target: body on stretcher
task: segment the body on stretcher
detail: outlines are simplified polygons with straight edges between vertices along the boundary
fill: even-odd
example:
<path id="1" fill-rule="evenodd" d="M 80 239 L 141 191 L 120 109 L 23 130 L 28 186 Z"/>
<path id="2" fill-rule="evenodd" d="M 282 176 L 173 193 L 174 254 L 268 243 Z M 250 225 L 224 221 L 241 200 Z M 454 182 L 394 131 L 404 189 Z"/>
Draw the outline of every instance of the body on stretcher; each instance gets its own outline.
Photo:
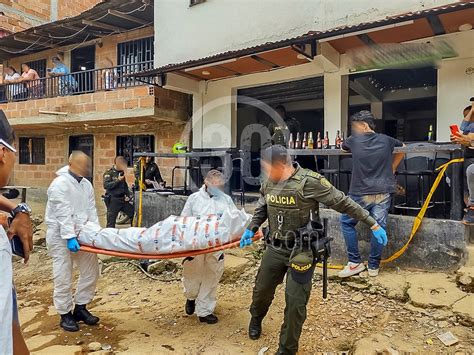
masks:
<path id="1" fill-rule="evenodd" d="M 171 216 L 160 222 L 148 228 L 138 228 L 134 227 L 122 229 L 108 228 L 101 228 L 98 224 L 89 222 L 84 225 L 76 227 L 76 232 L 79 243 L 87 248 L 80 248 L 85 251 L 92 251 L 91 248 L 121 253 L 152 255 L 165 255 L 219 248 L 233 242 L 238 241 L 250 220 L 251 215 L 237 209 L 225 211 L 222 215 L 211 215 L 191 217 Z"/>

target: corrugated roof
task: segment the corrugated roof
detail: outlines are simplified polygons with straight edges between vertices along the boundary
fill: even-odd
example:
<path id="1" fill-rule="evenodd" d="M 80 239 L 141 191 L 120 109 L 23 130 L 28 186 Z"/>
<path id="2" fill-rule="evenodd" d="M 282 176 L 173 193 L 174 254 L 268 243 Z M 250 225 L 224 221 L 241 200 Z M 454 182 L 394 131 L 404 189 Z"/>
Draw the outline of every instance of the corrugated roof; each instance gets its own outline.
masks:
<path id="1" fill-rule="evenodd" d="M 76 16 L 37 26 L 0 38 L 0 60 L 36 52 L 51 48 L 84 42 L 116 33 L 124 32 L 147 26 L 153 26 L 153 0 L 134 1 L 126 0 L 105 0 L 90 9 Z"/>
<path id="2" fill-rule="evenodd" d="M 406 21 L 410 20 L 414 20 L 432 15 L 436 15 L 448 13 L 474 7 L 474 1 L 462 1 L 438 7 L 386 17 L 382 19 L 362 23 L 355 25 L 342 26 L 322 31 L 311 31 L 302 35 L 278 41 L 265 43 L 255 46 L 234 50 L 228 51 L 205 57 L 166 65 L 157 68 L 133 75 L 139 77 L 147 77 L 169 72 L 182 70 L 196 66 L 210 64 L 230 59 L 259 53 L 265 51 L 272 50 L 296 44 L 306 43 L 313 40 L 318 40 L 328 38 L 339 35 L 348 34 L 357 31 L 361 31 Z"/>

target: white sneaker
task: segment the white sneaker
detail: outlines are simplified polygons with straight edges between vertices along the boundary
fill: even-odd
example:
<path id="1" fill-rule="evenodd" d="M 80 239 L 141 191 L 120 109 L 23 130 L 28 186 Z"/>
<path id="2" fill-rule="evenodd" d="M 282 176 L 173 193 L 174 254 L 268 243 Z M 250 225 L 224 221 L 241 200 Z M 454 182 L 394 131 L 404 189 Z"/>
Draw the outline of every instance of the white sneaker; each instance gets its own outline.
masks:
<path id="1" fill-rule="evenodd" d="M 362 263 L 358 263 L 348 262 L 348 263 L 344 268 L 343 270 L 339 272 L 338 276 L 341 278 L 344 278 L 359 274 L 360 273 L 365 270 L 365 265 Z"/>
<path id="2" fill-rule="evenodd" d="M 379 273 L 379 268 L 375 269 L 368 268 L 368 275 L 371 277 L 377 277 Z"/>

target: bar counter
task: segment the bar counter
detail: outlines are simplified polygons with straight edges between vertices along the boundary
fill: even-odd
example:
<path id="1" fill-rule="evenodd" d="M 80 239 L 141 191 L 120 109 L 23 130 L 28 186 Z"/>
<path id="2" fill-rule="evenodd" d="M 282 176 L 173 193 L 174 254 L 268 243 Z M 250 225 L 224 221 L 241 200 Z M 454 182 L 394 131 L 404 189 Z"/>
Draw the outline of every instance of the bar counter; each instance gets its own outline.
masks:
<path id="1" fill-rule="evenodd" d="M 395 153 L 442 153 L 440 152 L 448 153 L 452 153 L 461 152 L 461 146 L 454 144 L 425 144 L 421 145 L 418 143 L 409 143 L 404 147 L 396 147 L 394 150 Z M 328 149 L 290 149 L 288 150 L 291 155 L 302 156 L 328 156 L 349 155 L 352 153 L 348 152 L 344 152 L 343 150 L 334 148 Z"/>

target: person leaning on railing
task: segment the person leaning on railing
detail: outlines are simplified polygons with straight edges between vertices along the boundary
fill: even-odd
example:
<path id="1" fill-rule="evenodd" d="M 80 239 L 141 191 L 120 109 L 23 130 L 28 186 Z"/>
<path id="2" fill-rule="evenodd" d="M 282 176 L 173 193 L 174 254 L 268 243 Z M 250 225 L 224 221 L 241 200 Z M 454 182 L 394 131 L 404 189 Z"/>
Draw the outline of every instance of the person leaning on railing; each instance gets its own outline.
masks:
<path id="1" fill-rule="evenodd" d="M 76 90 L 78 86 L 77 82 L 71 74 L 70 76 L 70 71 L 68 67 L 64 64 L 58 56 L 52 58 L 53 65 L 54 63 L 54 68 L 48 70 L 48 75 L 51 77 L 59 77 L 58 83 L 59 87 L 59 94 L 63 96 L 72 94 Z"/>
<path id="2" fill-rule="evenodd" d="M 5 68 L 5 76 L 4 83 L 7 84 L 7 99 L 10 101 L 17 101 L 25 99 L 26 90 L 23 84 L 18 82 L 22 80 L 20 75 L 13 66 L 9 66 Z M 20 84 L 14 84 L 18 83 Z"/>
<path id="3" fill-rule="evenodd" d="M 30 68 L 28 64 L 24 63 L 21 66 L 22 71 L 21 78 L 18 80 L 25 83 L 27 95 L 28 98 L 35 98 L 42 97 L 42 87 L 40 81 L 40 77 L 36 70 Z"/>

